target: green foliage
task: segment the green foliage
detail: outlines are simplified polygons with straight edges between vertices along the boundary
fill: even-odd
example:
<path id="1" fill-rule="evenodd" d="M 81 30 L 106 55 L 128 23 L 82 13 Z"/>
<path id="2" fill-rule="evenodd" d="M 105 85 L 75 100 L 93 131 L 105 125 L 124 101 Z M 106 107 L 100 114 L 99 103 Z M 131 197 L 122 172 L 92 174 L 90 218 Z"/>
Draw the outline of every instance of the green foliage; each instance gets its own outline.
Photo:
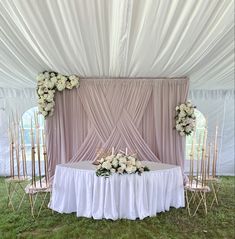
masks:
<path id="1" fill-rule="evenodd" d="M 230 239 L 235 238 L 234 225 L 234 177 L 222 177 L 222 188 L 219 195 L 219 199 L 220 205 L 211 209 L 206 217 L 202 210 L 194 217 L 189 217 L 185 208 L 176 209 L 172 208 L 169 212 L 158 213 L 156 217 L 146 218 L 143 220 L 137 220 L 133 221 L 124 219 L 115 221 L 109 220 L 96 220 L 89 218 L 77 218 L 75 213 L 69 214 L 52 213 L 48 208 L 43 209 L 39 218 L 34 220 L 31 216 L 27 200 L 19 212 L 13 212 L 7 205 L 7 199 L 4 178 L 0 178 L 0 239 L 29 238 L 49 238 L 62 239 L 66 238 L 93 239 L 105 238 L 112 239 L 146 239 L 151 238 L 174 239 L 178 238 L 181 239 L 216 238 L 226 238 Z"/>

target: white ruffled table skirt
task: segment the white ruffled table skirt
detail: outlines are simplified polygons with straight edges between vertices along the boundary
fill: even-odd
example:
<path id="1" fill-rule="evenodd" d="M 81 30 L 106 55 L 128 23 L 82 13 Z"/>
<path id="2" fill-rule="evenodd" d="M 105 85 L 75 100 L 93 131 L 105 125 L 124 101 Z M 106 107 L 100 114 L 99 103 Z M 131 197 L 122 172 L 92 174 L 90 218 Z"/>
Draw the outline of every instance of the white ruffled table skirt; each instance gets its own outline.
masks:
<path id="1" fill-rule="evenodd" d="M 95 173 L 95 166 L 90 162 L 86 161 L 82 161 L 77 163 L 57 165 L 53 185 L 51 201 L 49 205 L 50 208 L 60 213 L 69 213 L 76 212 L 77 217 L 87 217 L 97 219 L 105 218 L 114 220 L 123 218 L 135 220 L 136 218 L 142 219 L 149 216 L 155 216 L 158 212 L 167 211 L 172 207 L 178 208 L 185 206 L 184 197 L 184 191 L 182 173 L 180 167 L 171 165 L 148 162 L 143 162 L 143 164 L 149 167 L 151 171 L 142 173 L 141 177 L 139 174 L 122 175 L 114 174 L 108 178 L 101 177 L 97 177 Z"/>

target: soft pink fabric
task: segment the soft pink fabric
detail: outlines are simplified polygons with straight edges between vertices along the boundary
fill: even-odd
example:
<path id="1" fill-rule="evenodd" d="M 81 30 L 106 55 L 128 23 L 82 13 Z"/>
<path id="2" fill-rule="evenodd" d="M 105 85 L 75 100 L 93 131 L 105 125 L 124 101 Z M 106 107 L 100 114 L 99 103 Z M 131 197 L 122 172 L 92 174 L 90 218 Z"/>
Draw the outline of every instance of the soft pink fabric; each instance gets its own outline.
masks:
<path id="1" fill-rule="evenodd" d="M 92 161 L 95 159 L 97 150 L 101 148 L 108 150 L 115 146 L 116 151 L 128 149 L 137 153 L 140 160 L 146 160 L 173 164 L 183 166 L 184 150 L 184 144 L 183 139 L 174 129 L 175 106 L 186 100 L 188 91 L 188 79 L 84 79 L 80 81 L 80 88 L 56 93 L 56 105 L 54 115 L 48 118 L 46 122 L 47 145 L 48 149 L 49 167 L 49 172 L 52 177 L 54 174 L 55 166 L 60 163 L 75 162 L 82 160 L 88 160 Z"/>

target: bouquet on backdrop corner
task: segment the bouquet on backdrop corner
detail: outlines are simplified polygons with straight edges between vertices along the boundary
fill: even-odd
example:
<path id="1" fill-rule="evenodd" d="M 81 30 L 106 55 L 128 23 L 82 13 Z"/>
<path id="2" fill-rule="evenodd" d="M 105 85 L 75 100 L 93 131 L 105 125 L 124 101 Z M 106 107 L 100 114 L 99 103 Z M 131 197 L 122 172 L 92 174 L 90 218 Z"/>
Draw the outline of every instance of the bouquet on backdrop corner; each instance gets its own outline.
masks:
<path id="1" fill-rule="evenodd" d="M 112 174 L 114 173 L 123 174 L 129 174 L 138 173 L 140 176 L 142 172 L 146 171 L 150 171 L 148 167 L 142 165 L 142 163 L 133 155 L 125 155 L 121 153 L 116 153 L 118 154 L 113 154 L 105 157 L 101 157 L 101 158 L 97 160 L 97 166 L 96 175 L 99 176 L 103 176 L 108 177 Z"/>
<path id="2" fill-rule="evenodd" d="M 54 108 L 55 104 L 54 97 L 57 90 L 62 92 L 65 88 L 70 90 L 76 87 L 79 87 L 79 77 L 75 75 L 67 76 L 60 74 L 56 72 L 52 72 L 44 71 L 44 72 L 39 74 L 37 77 L 37 85 L 38 105 L 39 113 L 43 115 L 44 117 L 45 118 L 49 116 L 53 115 Z"/>
<path id="3" fill-rule="evenodd" d="M 179 132 L 181 136 L 184 136 L 189 135 L 194 131 L 196 123 L 196 117 L 194 111 L 194 110 L 196 107 L 190 101 L 186 101 L 188 102 L 181 104 L 178 106 L 176 106 L 176 117 L 175 115 L 176 124 L 175 129 Z"/>

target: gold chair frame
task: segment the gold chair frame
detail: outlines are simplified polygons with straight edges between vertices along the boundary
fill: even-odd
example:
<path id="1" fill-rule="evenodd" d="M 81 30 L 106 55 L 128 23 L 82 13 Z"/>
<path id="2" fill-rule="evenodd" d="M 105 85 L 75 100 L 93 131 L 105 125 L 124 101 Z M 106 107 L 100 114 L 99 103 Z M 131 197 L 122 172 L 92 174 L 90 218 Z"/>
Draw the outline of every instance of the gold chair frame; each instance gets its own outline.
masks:
<path id="1" fill-rule="evenodd" d="M 28 177 L 20 176 L 22 177 L 10 177 L 5 179 L 5 183 L 7 194 L 7 207 L 11 207 L 13 211 L 19 211 L 26 196 L 26 194 L 24 184 L 31 179 Z M 15 198 L 19 198 L 20 202 L 17 207 L 16 205 L 15 207 L 14 201 Z"/>

